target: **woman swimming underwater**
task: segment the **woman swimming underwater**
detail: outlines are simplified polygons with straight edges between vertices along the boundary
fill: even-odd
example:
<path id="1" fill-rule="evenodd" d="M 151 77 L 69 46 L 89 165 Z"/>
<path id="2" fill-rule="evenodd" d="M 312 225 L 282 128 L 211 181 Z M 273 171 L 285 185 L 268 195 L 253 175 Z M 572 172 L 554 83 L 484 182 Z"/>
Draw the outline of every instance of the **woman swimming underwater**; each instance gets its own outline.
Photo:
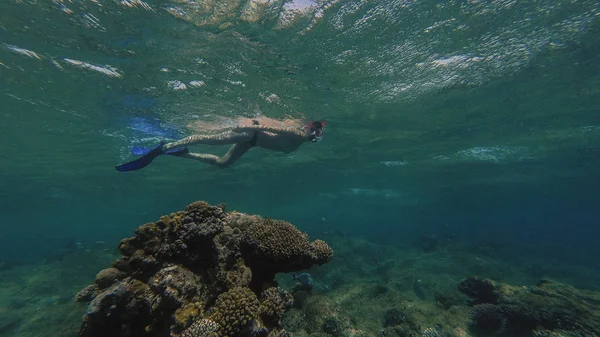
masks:
<path id="1" fill-rule="evenodd" d="M 287 153 L 295 151 L 305 142 L 318 142 L 323 137 L 323 128 L 326 124 L 325 120 L 315 121 L 304 123 L 299 119 L 289 119 L 285 121 L 281 121 L 265 117 L 257 118 L 239 118 L 235 120 L 236 125 L 233 129 L 216 134 L 198 135 L 193 135 L 171 143 L 162 142 L 157 146 L 151 149 L 145 149 L 135 146 L 132 153 L 142 155 L 140 158 L 116 167 L 117 171 L 122 172 L 138 170 L 143 168 L 150 164 L 154 158 L 163 154 L 192 159 L 220 167 L 228 167 L 242 157 L 251 147 L 260 147 L 265 149 Z M 215 145 L 221 145 L 232 144 L 227 153 L 221 157 L 211 154 L 190 152 L 187 147 L 196 144 Z M 214 125 L 204 124 L 207 129 L 214 129 Z"/>

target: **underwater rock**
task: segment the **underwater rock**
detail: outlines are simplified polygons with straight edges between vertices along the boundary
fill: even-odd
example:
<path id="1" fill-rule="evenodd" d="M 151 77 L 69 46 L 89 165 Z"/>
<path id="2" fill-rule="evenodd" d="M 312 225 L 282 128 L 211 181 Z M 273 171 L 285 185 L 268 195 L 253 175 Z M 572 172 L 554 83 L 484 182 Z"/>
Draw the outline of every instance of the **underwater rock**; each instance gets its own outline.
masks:
<path id="1" fill-rule="evenodd" d="M 398 325 L 406 320 L 407 317 L 403 310 L 398 309 L 397 307 L 392 307 L 394 308 L 389 309 L 385 312 L 384 317 L 383 323 L 384 327 L 389 327 Z"/>
<path id="2" fill-rule="evenodd" d="M 493 334 L 503 330 L 505 326 L 506 322 L 506 318 L 502 309 L 502 308 L 494 304 L 488 303 L 478 304 L 473 307 L 471 313 L 471 317 L 473 324 L 479 333 L 488 334 Z"/>
<path id="3" fill-rule="evenodd" d="M 104 289 L 110 286 L 119 280 L 125 278 L 125 273 L 121 271 L 116 268 L 110 267 L 112 268 L 107 268 L 101 271 L 97 274 L 95 282 L 99 289 Z"/>
<path id="4" fill-rule="evenodd" d="M 76 300 L 90 301 L 79 332 L 79 337 L 96 337 L 103 336 L 120 337 L 131 336 L 150 337 L 283 336 L 288 334 L 281 328 L 283 316 L 293 305 L 293 295 L 278 288 L 274 278 L 276 273 L 298 271 L 329 262 L 334 253 L 325 242 L 318 240 L 311 242 L 306 234 L 301 232 L 288 222 L 235 212 L 225 213 L 225 206 L 212 206 L 205 202 L 199 201 L 189 205 L 182 211 L 163 216 L 157 222 L 144 224 L 135 230 L 135 236 L 121 240 L 119 248 L 123 256 L 112 263 L 112 266 L 99 272 L 94 283 L 77 293 Z"/>
<path id="5" fill-rule="evenodd" d="M 93 298 L 97 296 L 98 290 L 98 286 L 97 284 L 93 284 L 87 286 L 80 291 L 80 292 L 76 294 L 75 299 L 76 302 L 88 302 L 92 300 Z"/>
<path id="6" fill-rule="evenodd" d="M 112 335 L 119 336 L 125 331 L 133 331 L 142 330 L 152 322 L 150 315 L 152 306 L 151 293 L 149 287 L 140 281 L 129 277 L 101 292 L 93 298 L 87 309 L 79 336 L 91 336 Z M 125 320 L 127 323 L 127 327 L 122 326 Z"/>
<path id="7" fill-rule="evenodd" d="M 488 279 L 483 279 L 476 277 L 469 277 L 462 280 L 458 285 L 458 289 L 463 293 L 468 296 L 472 299 L 472 304 L 487 303 L 498 303 L 499 294 L 497 292 L 499 288 L 496 283 Z"/>
<path id="8" fill-rule="evenodd" d="M 600 336 L 600 293 L 592 291 L 578 290 L 567 285 L 547 280 L 540 281 L 537 285 L 530 287 L 520 287 L 497 283 L 490 280 L 471 277 L 459 282 L 459 289 L 473 300 L 471 323 L 474 329 L 480 332 L 510 335 L 534 335 L 534 331 L 547 331 L 550 336 L 558 335 L 559 330 L 563 335 Z"/>

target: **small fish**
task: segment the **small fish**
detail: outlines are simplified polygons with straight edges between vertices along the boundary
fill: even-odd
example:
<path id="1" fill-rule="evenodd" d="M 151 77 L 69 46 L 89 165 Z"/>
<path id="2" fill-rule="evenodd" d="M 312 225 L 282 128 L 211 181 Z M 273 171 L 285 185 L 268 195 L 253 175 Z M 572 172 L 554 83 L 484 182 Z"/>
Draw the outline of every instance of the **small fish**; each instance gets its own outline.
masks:
<path id="1" fill-rule="evenodd" d="M 426 300 L 427 297 L 425 288 L 424 287 L 423 283 L 421 280 L 417 280 L 413 282 L 413 290 L 415 294 L 418 298 L 422 300 Z"/>
<path id="2" fill-rule="evenodd" d="M 313 285 L 313 279 L 311 274 L 307 273 L 303 273 L 297 274 L 297 273 L 293 275 L 293 279 L 298 281 L 302 286 L 308 287 L 312 287 Z"/>

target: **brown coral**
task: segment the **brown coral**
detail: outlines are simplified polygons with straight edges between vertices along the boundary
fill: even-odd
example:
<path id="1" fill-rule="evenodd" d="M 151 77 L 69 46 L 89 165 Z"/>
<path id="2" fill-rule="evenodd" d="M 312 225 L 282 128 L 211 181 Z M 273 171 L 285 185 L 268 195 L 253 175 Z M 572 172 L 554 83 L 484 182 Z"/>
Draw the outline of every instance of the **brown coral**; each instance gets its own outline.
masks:
<path id="1" fill-rule="evenodd" d="M 226 278 L 228 288 L 241 287 L 246 287 L 249 285 L 252 278 L 252 274 L 251 269 L 244 265 L 243 259 L 238 259 L 231 269 L 227 271 Z"/>
<path id="2" fill-rule="evenodd" d="M 203 307 L 201 303 L 197 302 L 193 302 L 185 305 L 176 310 L 174 314 L 175 324 L 175 329 L 180 331 L 184 328 L 189 326 L 189 328 L 185 330 L 190 336 L 201 336 L 197 333 L 203 330 L 203 325 L 198 322 L 203 321 L 203 320 L 198 321 L 197 319 L 202 315 L 203 311 Z M 194 323 L 190 325 L 194 320 Z M 213 330 L 216 331 L 216 328 Z"/>
<path id="3" fill-rule="evenodd" d="M 333 251 L 328 244 L 321 240 L 315 240 L 311 245 L 312 253 L 317 264 L 323 264 L 329 262 L 333 257 Z"/>
<path id="4" fill-rule="evenodd" d="M 249 288 L 241 287 L 236 287 L 218 296 L 213 313 L 209 318 L 219 325 L 218 336 L 234 336 L 245 327 L 250 325 L 257 315 L 259 307 L 259 302 L 255 294 Z"/>
<path id="5" fill-rule="evenodd" d="M 157 227 L 162 231 L 171 232 L 176 231 L 181 224 L 183 219 L 186 214 L 184 211 L 179 211 L 168 215 L 161 216 L 156 223 Z"/>
<path id="6" fill-rule="evenodd" d="M 263 322 L 275 325 L 279 325 L 284 314 L 293 304 L 293 296 L 288 292 L 281 290 L 276 287 L 271 287 L 262 292 L 260 297 L 261 301 L 261 305 L 259 311 L 260 316 Z"/>
<path id="7" fill-rule="evenodd" d="M 201 224 L 207 224 L 218 227 L 219 225 L 223 225 L 224 214 L 223 207 L 213 206 L 204 201 L 198 201 L 190 204 L 186 207 L 185 212 L 185 217 L 189 217 L 193 222 Z"/>
<path id="8" fill-rule="evenodd" d="M 153 223 L 149 223 L 139 227 L 135 232 L 136 235 L 139 239 L 143 247 L 144 252 L 147 254 L 152 254 L 158 251 L 160 247 L 162 239 L 162 232 L 159 228 L 157 224 Z"/>
<path id="9" fill-rule="evenodd" d="M 327 262 L 333 257 L 333 252 L 324 242 L 317 240 L 311 243 L 308 239 L 308 235 L 300 231 L 294 226 L 288 222 L 280 220 L 265 219 L 256 216 L 248 217 L 246 221 L 241 221 L 239 217 L 231 217 L 232 221 L 228 222 L 233 226 L 239 226 L 244 234 L 242 253 L 247 265 L 253 270 L 257 269 L 267 278 L 271 278 L 278 272 L 289 272 L 308 268 L 315 264 L 322 264 Z M 252 279 L 255 286 L 260 281 Z"/>
<path id="10" fill-rule="evenodd" d="M 264 219 L 263 221 L 255 223 L 253 227 L 248 230 L 246 234 L 246 242 L 254 247 L 257 253 L 264 256 L 269 259 L 276 261 L 286 260 L 299 255 L 304 255 L 311 249 L 307 235 L 299 231 L 291 224 L 285 221 L 268 219 Z"/>

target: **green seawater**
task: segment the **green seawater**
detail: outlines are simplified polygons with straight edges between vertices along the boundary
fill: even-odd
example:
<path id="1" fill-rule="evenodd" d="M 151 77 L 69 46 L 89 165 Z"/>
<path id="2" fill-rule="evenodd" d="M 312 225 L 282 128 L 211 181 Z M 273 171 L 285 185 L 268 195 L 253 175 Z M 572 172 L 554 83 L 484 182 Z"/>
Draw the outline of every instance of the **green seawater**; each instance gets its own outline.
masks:
<path id="1" fill-rule="evenodd" d="M 288 220 L 314 237 L 334 232 L 392 246 L 413 246 L 425 232 L 434 233 L 442 243 L 467 244 L 493 243 L 505 256 L 536 265 L 579 266 L 590 273 L 584 284 L 597 284 L 600 201 L 600 2 L 587 0 L 569 1 L 251 0 L 171 0 L 70 0 L 1 0 L 0 7 L 0 191 L 1 201 L 0 261 L 34 264 L 74 243 L 89 247 L 100 241 L 112 248 L 138 226 L 199 200 L 227 204 L 229 209 Z M 220 117 L 253 116 L 259 113 L 272 118 L 303 115 L 328 121 L 322 142 L 306 144 L 290 155 L 254 149 L 226 170 L 179 158 L 161 156 L 143 170 L 119 174 L 114 166 L 132 159 L 131 146 L 154 146 L 162 139 L 193 134 L 190 123 Z M 227 146 L 197 146 L 196 151 L 225 154 Z"/>

